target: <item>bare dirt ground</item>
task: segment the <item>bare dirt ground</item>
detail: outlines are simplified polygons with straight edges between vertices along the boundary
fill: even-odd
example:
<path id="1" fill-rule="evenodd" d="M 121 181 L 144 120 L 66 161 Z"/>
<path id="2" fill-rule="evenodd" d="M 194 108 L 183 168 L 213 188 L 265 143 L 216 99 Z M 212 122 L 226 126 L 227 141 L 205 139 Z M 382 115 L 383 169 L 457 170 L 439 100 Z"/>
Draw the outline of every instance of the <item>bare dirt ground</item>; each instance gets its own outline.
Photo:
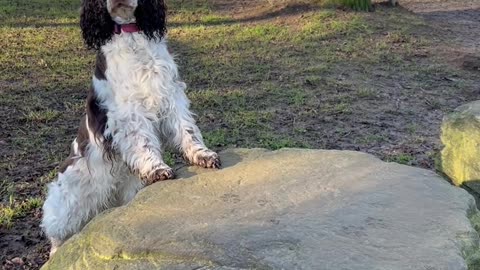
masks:
<path id="1" fill-rule="evenodd" d="M 480 98 L 480 0 L 403 0 L 398 8 L 390 8 L 378 3 L 376 12 L 356 14 L 341 10 L 326 12 L 303 1 L 288 5 L 281 1 L 248 0 L 234 1 L 223 0 L 205 1 L 176 0 L 170 6 L 173 11 L 170 45 L 179 56 L 178 62 L 190 89 L 189 95 L 208 144 L 217 151 L 229 147 L 303 147 L 357 150 L 371 153 L 385 160 L 432 169 L 441 147 L 439 132 L 442 116 L 464 103 Z M 37 269 L 47 260 L 48 244 L 39 229 L 41 201 L 45 194 L 45 184 L 54 178 L 59 161 L 68 155 L 68 147 L 76 131 L 78 120 L 83 111 L 84 89 L 89 84 L 93 53 L 84 50 L 76 28 L 76 21 L 63 18 L 51 22 L 47 20 L 39 22 L 33 17 L 12 25 L 13 30 L 0 43 L 0 51 L 13 59 L 20 57 L 20 61 L 0 63 L 0 100 L 0 166 L 0 207 L 11 204 L 14 211 L 19 211 L 8 226 L 0 222 L 0 260 L 3 269 Z M 68 9 L 73 19 L 77 17 L 76 1 L 61 0 L 61 8 Z M 312 30 L 306 37 L 296 37 L 294 31 L 283 33 L 284 28 L 307 32 L 310 25 Z M 36 55 L 34 47 L 30 44 L 53 47 Z M 32 36 L 20 33 L 24 27 L 33 25 Z M 67 63 L 54 63 L 61 58 L 68 59 Z M 181 16 L 174 14 L 178 8 L 182 7 Z M 26 12 L 38 12 L 27 6 Z M 13 5 L 23 1 L 16 0 L 8 3 Z M 17 16 L 11 15 L 8 21 L 13 21 Z M 289 41 L 294 35 L 299 41 Z M 204 16 L 207 9 L 212 12 Z M 366 46 L 363 50 L 355 46 Z"/>
<path id="2" fill-rule="evenodd" d="M 440 46 L 442 50 L 441 55 L 446 57 L 451 63 L 458 64 L 462 67 L 467 69 L 476 70 L 480 67 L 478 61 L 480 54 L 480 1 L 476 0 L 438 1 L 429 0 L 425 1 L 418 0 L 402 1 L 402 6 L 411 11 L 424 17 L 436 29 L 439 40 L 446 39 L 452 40 L 455 46 Z"/>

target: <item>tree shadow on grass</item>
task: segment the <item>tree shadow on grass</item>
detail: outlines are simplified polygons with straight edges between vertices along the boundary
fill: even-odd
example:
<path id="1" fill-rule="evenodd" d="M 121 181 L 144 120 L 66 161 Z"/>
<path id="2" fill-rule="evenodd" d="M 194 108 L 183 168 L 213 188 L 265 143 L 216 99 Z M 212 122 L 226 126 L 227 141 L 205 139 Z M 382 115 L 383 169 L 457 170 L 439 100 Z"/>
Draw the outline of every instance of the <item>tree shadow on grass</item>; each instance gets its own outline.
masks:
<path id="1" fill-rule="evenodd" d="M 0 21 L 2 22 L 1 26 L 12 27 L 17 27 L 21 28 L 28 27 L 68 27 L 78 25 L 71 20 L 76 20 L 79 16 L 80 1 L 76 0 L 59 0 L 55 1 L 35 0 L 29 1 L 0 1 Z"/>
<path id="2" fill-rule="evenodd" d="M 278 17 L 285 17 L 298 15 L 309 11 L 311 12 L 322 9 L 320 6 L 303 3 L 295 3 L 293 4 L 288 4 L 284 6 L 280 7 L 272 7 L 272 9 L 266 9 L 254 12 L 253 11 L 254 15 L 250 15 L 238 18 L 224 18 L 206 21 L 194 22 L 175 22 L 168 24 L 172 27 L 180 27 L 205 26 L 228 25 L 234 24 L 259 22 L 269 20 Z"/>
<path id="3" fill-rule="evenodd" d="M 8 27 L 19 28 L 62 28 L 79 27 L 79 23 L 75 22 L 45 22 L 37 21 L 31 22 L 25 21 L 27 22 L 21 22 L 17 21 L 4 25 Z"/>

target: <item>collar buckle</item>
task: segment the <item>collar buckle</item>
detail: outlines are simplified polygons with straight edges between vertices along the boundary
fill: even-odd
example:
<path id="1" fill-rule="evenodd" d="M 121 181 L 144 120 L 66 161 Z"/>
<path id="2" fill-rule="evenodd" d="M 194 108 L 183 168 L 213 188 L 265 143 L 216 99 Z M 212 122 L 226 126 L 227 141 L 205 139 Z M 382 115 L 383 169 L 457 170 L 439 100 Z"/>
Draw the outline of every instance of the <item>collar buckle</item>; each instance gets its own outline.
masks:
<path id="1" fill-rule="evenodd" d="M 119 35 L 120 33 L 121 35 L 122 29 L 121 25 L 117 24 L 114 24 L 114 33 Z"/>

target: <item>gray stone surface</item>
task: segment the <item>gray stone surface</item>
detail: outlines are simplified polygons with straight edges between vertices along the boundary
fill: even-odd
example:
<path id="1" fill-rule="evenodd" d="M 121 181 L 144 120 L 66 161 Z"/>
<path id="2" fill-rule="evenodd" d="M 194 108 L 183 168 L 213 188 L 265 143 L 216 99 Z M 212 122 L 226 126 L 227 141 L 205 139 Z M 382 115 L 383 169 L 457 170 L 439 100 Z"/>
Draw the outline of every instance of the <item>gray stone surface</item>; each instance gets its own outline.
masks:
<path id="1" fill-rule="evenodd" d="M 251 150 L 236 149 L 221 154 L 225 168 L 216 172 L 188 167 L 179 170 L 184 179 L 158 183 L 142 190 L 130 205 L 112 210 L 96 218 L 78 235 L 69 240 L 43 269 L 356 269 L 467 269 L 466 257 L 478 248 L 478 235 L 467 216 L 476 214 L 475 202 L 472 197 L 462 189 L 452 186 L 432 172 L 425 170 L 381 161 L 367 154 L 344 151 L 299 150 L 291 149 L 272 152 L 258 149 Z"/>

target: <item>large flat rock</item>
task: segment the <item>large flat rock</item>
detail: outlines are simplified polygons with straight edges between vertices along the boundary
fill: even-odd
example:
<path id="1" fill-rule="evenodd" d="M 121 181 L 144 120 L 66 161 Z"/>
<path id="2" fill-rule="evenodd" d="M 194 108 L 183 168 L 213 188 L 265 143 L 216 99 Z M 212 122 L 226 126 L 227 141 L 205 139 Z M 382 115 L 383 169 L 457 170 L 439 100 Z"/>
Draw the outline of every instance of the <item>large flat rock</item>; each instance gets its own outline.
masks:
<path id="1" fill-rule="evenodd" d="M 462 189 L 452 186 L 431 171 L 381 161 L 369 155 L 355 152 L 287 149 L 273 152 L 258 149 L 254 150 L 237 149 L 220 153 L 226 168 L 217 171 L 189 168 L 180 169 L 183 179 L 158 183 L 142 190 L 129 205 L 112 210 L 97 217 L 78 235 L 69 240 L 46 265 L 44 269 L 333 269 L 467 269 L 466 257 L 471 256 L 478 247 L 479 238 L 469 219 L 477 211 L 472 197 Z"/>

